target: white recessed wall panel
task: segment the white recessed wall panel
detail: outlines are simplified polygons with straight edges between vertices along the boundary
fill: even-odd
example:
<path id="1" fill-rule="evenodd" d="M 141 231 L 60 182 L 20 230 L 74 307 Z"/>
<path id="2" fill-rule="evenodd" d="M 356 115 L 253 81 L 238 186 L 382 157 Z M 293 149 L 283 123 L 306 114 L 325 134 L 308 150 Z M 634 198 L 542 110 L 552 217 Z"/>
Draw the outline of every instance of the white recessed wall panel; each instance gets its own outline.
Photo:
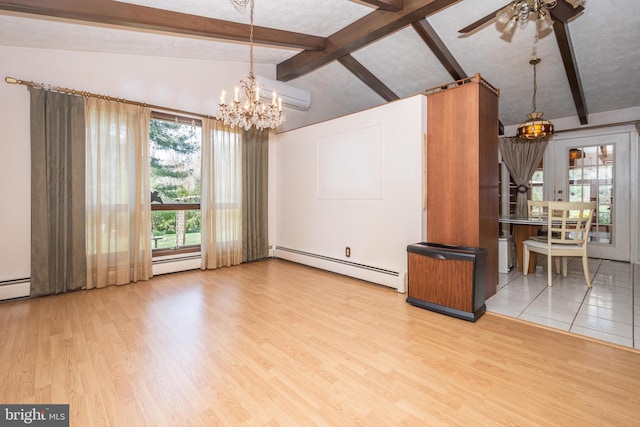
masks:
<path id="1" fill-rule="evenodd" d="M 383 199 L 383 129 L 381 124 L 375 125 L 318 138 L 317 143 L 318 160 L 317 179 L 318 199 Z"/>

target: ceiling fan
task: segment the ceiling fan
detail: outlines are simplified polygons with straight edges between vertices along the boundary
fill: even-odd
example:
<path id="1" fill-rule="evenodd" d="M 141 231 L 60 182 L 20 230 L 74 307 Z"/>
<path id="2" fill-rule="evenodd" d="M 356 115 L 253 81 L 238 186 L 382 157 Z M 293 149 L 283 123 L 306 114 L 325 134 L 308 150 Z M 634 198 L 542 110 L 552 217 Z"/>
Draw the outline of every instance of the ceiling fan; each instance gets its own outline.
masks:
<path id="1" fill-rule="evenodd" d="M 530 14 L 537 14 L 537 18 L 542 22 L 551 23 L 550 19 L 562 22 L 566 22 L 582 12 L 584 8 L 583 4 L 585 0 L 514 0 L 497 10 L 491 13 L 460 30 L 459 33 L 466 34 L 471 32 L 492 20 L 497 19 L 499 23 L 503 25 L 504 31 L 514 30 L 517 22 L 526 22 Z"/>

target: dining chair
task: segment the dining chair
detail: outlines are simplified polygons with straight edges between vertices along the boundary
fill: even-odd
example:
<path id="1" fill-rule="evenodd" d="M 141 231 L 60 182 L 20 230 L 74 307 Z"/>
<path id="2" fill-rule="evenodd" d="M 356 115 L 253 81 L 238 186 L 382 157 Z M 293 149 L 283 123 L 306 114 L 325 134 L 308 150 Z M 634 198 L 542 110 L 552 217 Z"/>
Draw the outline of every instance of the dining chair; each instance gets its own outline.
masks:
<path id="1" fill-rule="evenodd" d="M 527 200 L 528 210 L 528 216 L 531 218 L 546 218 L 548 213 L 548 209 L 549 201 L 539 201 Z"/>
<path id="2" fill-rule="evenodd" d="M 528 212 L 528 217 L 538 219 L 546 219 L 548 214 L 548 209 L 549 201 L 539 201 L 527 200 Z M 529 238 L 536 239 L 542 241 L 546 241 L 547 232 L 546 225 L 537 231 L 539 232 L 536 236 L 532 236 Z"/>
<path id="3" fill-rule="evenodd" d="M 584 273 L 588 288 L 592 286 L 588 267 L 587 246 L 592 218 L 597 203 L 549 201 L 548 205 L 547 228 L 547 236 L 545 241 L 531 238 L 523 242 L 524 251 L 523 258 L 524 265 L 528 265 L 530 252 L 540 253 L 547 256 L 547 272 L 548 286 L 552 286 L 552 259 L 556 256 L 556 271 L 560 270 L 560 256 L 562 260 L 562 276 L 567 277 L 567 256 L 581 256 Z M 523 269 L 523 274 L 527 276 L 527 271 Z"/>

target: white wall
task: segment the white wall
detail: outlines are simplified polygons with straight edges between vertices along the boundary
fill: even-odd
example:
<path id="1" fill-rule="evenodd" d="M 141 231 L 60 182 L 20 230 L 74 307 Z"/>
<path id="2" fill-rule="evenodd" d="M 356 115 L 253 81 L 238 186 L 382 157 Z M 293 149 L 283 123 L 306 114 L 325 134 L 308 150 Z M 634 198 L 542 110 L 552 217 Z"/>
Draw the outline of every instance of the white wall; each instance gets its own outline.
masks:
<path id="1" fill-rule="evenodd" d="M 422 161 L 423 137 L 426 131 L 426 96 L 419 95 L 362 112 L 276 135 L 276 234 L 277 256 L 365 279 L 402 290 L 406 272 L 406 246 L 423 240 L 424 231 L 422 211 Z M 376 275 L 351 264 L 359 264 L 400 273 L 397 281 L 378 280 Z M 351 257 L 344 256 L 347 245 L 351 250 Z"/>
<path id="2" fill-rule="evenodd" d="M 225 88 L 228 92 L 249 74 L 247 64 L 124 55 L 9 47 L 0 47 L 0 146 L 0 235 L 3 239 L 0 249 L 0 282 L 28 278 L 30 274 L 30 168 L 29 97 L 26 86 L 5 84 L 4 78 L 8 76 L 27 81 L 32 81 L 97 93 L 202 114 L 215 115 L 221 90 Z M 282 129 L 289 129 L 326 119 L 326 111 L 343 111 L 340 107 L 319 93 L 312 91 L 312 106 L 306 113 L 286 109 L 287 119 Z M 276 66 L 255 64 L 256 74 L 273 78 Z"/>

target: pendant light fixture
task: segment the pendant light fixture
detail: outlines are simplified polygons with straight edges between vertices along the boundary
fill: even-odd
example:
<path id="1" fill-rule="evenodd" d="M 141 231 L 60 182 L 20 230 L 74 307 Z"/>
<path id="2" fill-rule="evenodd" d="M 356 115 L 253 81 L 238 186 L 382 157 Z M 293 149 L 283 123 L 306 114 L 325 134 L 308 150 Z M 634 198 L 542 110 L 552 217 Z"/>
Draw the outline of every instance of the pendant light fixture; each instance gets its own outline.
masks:
<path id="1" fill-rule="evenodd" d="M 543 112 L 536 111 L 537 78 L 536 67 L 541 61 L 541 59 L 535 56 L 535 48 L 538 41 L 538 37 L 536 34 L 534 45 L 534 55 L 529 62 L 533 67 L 533 99 L 532 97 L 533 112 L 527 114 L 527 121 L 519 125 L 516 132 L 516 135 L 523 140 L 538 140 L 552 135 L 554 131 L 554 127 L 551 122 L 542 118 Z"/>

